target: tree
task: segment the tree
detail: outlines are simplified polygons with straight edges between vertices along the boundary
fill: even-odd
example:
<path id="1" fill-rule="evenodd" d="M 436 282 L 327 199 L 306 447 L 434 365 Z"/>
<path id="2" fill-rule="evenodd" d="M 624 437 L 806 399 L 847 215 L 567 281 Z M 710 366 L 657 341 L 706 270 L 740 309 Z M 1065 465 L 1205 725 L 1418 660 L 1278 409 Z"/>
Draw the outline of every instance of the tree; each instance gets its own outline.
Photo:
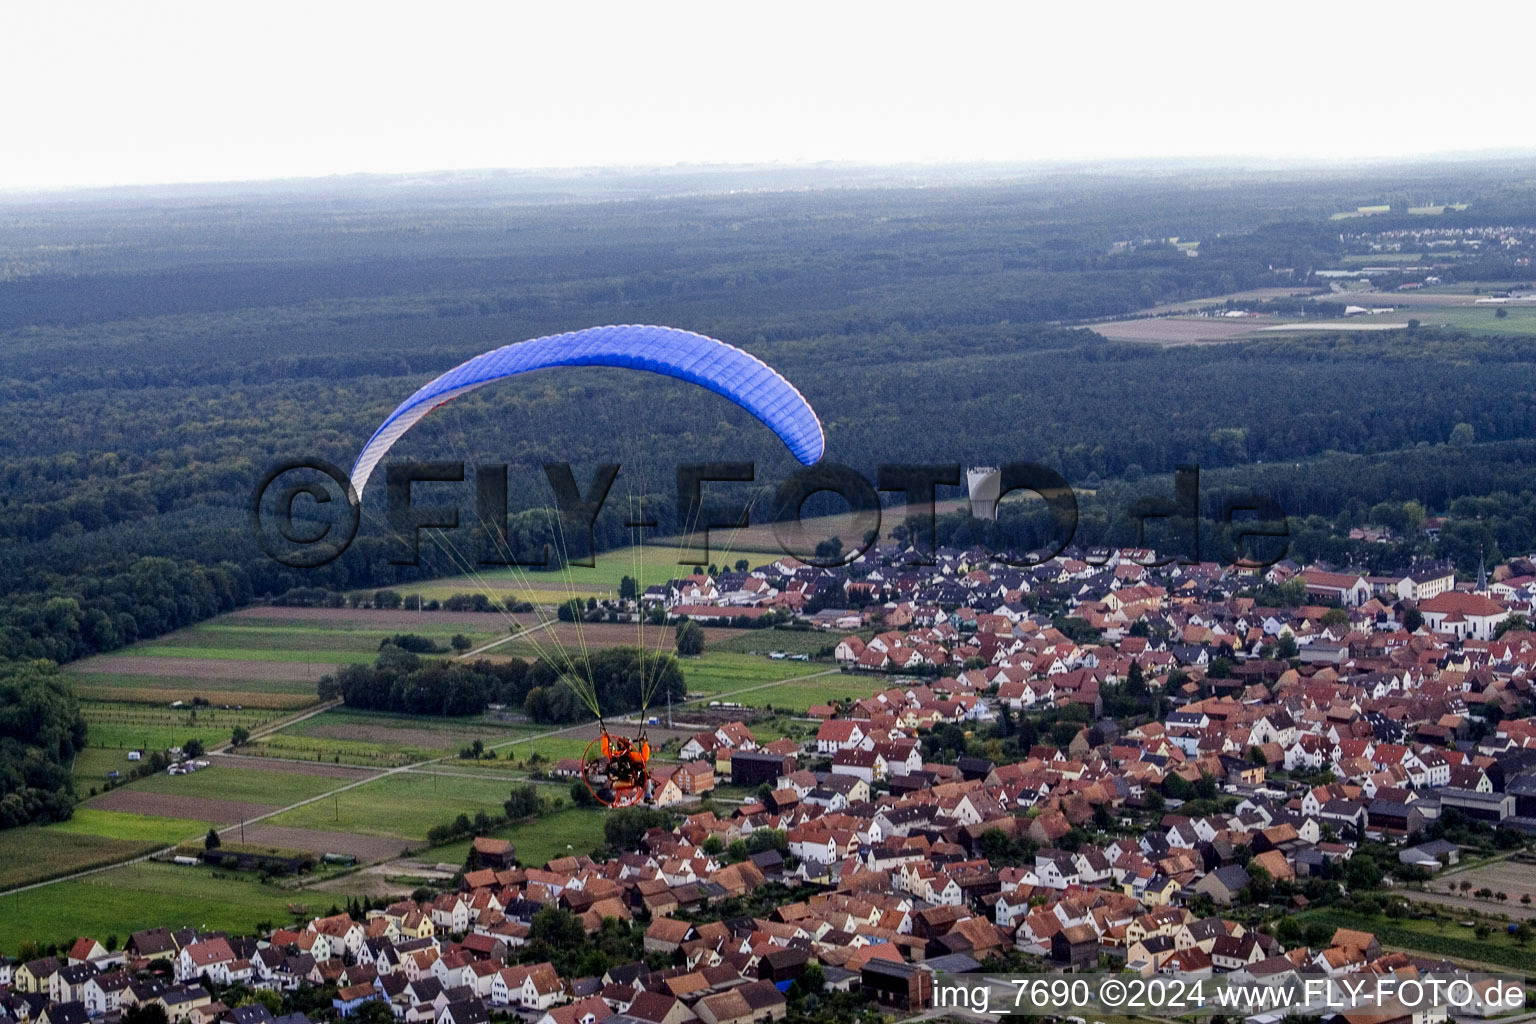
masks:
<path id="1" fill-rule="evenodd" d="M 1338 627 L 1347 627 L 1349 623 L 1348 613 L 1343 608 L 1331 608 L 1321 617 L 1321 623 L 1325 628 L 1332 629 Z"/>
<path id="2" fill-rule="evenodd" d="M 193 758 L 201 757 L 205 751 L 204 745 L 200 739 L 194 737 L 183 744 L 183 750 L 186 756 Z"/>
<path id="3" fill-rule="evenodd" d="M 1502 306 L 1495 309 L 1495 319 L 1504 319 L 1508 317 L 1508 312 L 1506 308 Z"/>
<path id="4" fill-rule="evenodd" d="M 677 625 L 675 633 L 677 653 L 682 656 L 696 656 L 703 653 L 705 644 L 703 629 L 695 622 L 689 619 L 685 619 Z"/>
<path id="5" fill-rule="evenodd" d="M 814 559 L 817 564 L 828 565 L 834 565 L 840 563 L 843 559 L 843 543 L 839 537 L 832 537 L 821 541 L 816 546 L 814 552 Z"/>
<path id="6" fill-rule="evenodd" d="M 636 848 L 646 831 L 655 827 L 665 827 L 670 819 L 664 810 L 641 806 L 617 808 L 607 815 L 604 822 L 604 836 L 608 846 L 617 851 L 630 851 Z"/>
<path id="7" fill-rule="evenodd" d="M 389 1004 L 381 999 L 375 998 L 366 999 L 355 1011 L 349 1019 L 356 1024 L 395 1024 L 394 1014 Z"/>
<path id="8" fill-rule="evenodd" d="M 1282 660 L 1289 660 L 1299 656 L 1299 646 L 1293 634 L 1289 630 L 1281 633 L 1276 646 L 1276 656 Z"/>
<path id="9" fill-rule="evenodd" d="M 530 817 L 539 812 L 539 802 L 536 788 L 531 782 L 511 787 L 508 800 L 504 802 L 504 811 L 509 820 L 515 821 Z"/>
<path id="10" fill-rule="evenodd" d="M 472 647 L 472 642 L 468 637 L 463 634 L 454 634 L 450 640 L 450 645 L 454 651 L 461 653 L 468 651 Z"/>
<path id="11" fill-rule="evenodd" d="M 1449 437 L 1449 443 L 1454 446 L 1461 447 L 1470 446 L 1475 440 L 1475 431 L 1471 424 L 1464 422 L 1458 422 L 1453 428 Z"/>
<path id="12" fill-rule="evenodd" d="M 1272 893 L 1274 884 L 1272 876 L 1266 868 L 1254 861 L 1250 861 L 1246 867 L 1249 878 L 1249 882 L 1246 888 L 1248 900 L 1257 903 L 1261 903 L 1267 901 Z"/>
<path id="13" fill-rule="evenodd" d="M 238 1006 L 260 1005 L 265 1007 L 273 1016 L 282 1014 L 282 997 L 280 993 L 270 989 L 257 989 L 247 993 L 239 1001 Z M 389 1024 L 389 1022 L 374 1022 L 374 1024 Z"/>
<path id="14" fill-rule="evenodd" d="M 1505 634 L 1511 631 L 1525 631 L 1530 629 L 1529 621 L 1523 613 L 1515 613 L 1500 623 L 1496 629 L 1495 639 L 1499 639 Z"/>
<path id="15" fill-rule="evenodd" d="M 1380 885 L 1383 875 L 1381 868 L 1370 855 L 1357 853 L 1349 860 L 1345 869 L 1345 879 L 1351 890 L 1360 891 L 1375 889 Z"/>
<path id="16" fill-rule="evenodd" d="M 1410 633 L 1417 632 L 1424 624 L 1424 618 L 1421 612 L 1415 607 L 1407 609 L 1403 616 L 1403 626 L 1404 630 Z"/>
<path id="17" fill-rule="evenodd" d="M 156 1003 L 137 1003 L 124 1013 L 122 1018 L 123 1024 L 169 1024 L 168 1016 L 163 1006 Z"/>
<path id="18" fill-rule="evenodd" d="M 249 730 L 242 726 L 235 726 L 232 731 L 231 736 L 231 747 L 238 747 L 243 745 L 250 740 L 250 734 Z"/>
<path id="19" fill-rule="evenodd" d="M 221 847 L 221 838 L 218 832 L 215 828 L 210 828 L 205 837 L 205 850 L 213 850 Z"/>
<path id="20" fill-rule="evenodd" d="M 621 600 L 632 601 L 637 599 L 639 594 L 638 580 L 628 575 L 621 576 L 619 591 L 619 596 Z"/>

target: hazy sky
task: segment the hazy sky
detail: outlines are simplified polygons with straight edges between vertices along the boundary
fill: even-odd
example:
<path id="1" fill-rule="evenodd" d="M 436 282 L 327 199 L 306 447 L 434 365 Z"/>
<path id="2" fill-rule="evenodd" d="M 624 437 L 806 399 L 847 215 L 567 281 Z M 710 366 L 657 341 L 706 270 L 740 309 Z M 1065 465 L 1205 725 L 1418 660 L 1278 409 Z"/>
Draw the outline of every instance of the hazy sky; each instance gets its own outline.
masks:
<path id="1" fill-rule="evenodd" d="M 1041 160 L 1226 155 L 1322 158 L 1376 157 L 1533 146 L 1527 47 L 1536 27 L 1536 3 L 1415 4 L 1402 2 L 1164 3 L 757 3 L 575 2 L 528 4 L 253 2 L 206 0 L 194 3 L 11 0 L 0 8 L 0 188 L 238 179 L 459 168 L 720 162 Z"/>

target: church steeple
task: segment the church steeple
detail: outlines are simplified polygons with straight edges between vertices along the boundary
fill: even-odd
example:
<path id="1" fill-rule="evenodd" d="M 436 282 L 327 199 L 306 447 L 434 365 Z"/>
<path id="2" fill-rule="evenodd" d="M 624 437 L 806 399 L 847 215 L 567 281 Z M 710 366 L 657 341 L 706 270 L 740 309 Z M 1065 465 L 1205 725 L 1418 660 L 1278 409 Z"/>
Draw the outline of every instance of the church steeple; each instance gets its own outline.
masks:
<path id="1" fill-rule="evenodd" d="M 1476 592 L 1480 594 L 1486 594 L 1488 590 L 1488 585 L 1486 569 L 1482 550 L 1480 547 L 1480 553 L 1479 568 L 1476 586 Z"/>

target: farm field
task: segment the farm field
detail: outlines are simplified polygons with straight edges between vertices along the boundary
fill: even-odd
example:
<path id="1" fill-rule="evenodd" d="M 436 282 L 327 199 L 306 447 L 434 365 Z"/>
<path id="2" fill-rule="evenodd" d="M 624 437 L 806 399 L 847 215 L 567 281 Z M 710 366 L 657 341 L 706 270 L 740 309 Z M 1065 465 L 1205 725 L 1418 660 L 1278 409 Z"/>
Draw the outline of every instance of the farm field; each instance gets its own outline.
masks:
<path id="1" fill-rule="evenodd" d="M 643 646 L 648 650 L 666 653 L 674 649 L 675 626 L 671 625 L 659 626 L 646 625 L 643 630 L 635 623 L 584 623 L 580 625 L 560 622 L 546 626 L 523 638 L 502 644 L 487 652 L 487 656 L 513 656 L 525 658 L 576 656 L 583 648 L 598 649 L 616 646 Z M 741 631 L 717 627 L 704 627 L 706 650 L 713 643 L 728 639 Z"/>
<path id="2" fill-rule="evenodd" d="M 477 645 L 506 631 L 506 619 L 497 613 L 408 613 L 362 609 L 316 609 L 253 607 L 105 655 L 84 659 L 67 666 L 82 697 L 89 700 L 167 704 L 201 697 L 217 705 L 237 704 L 247 708 L 291 709 L 316 703 L 315 681 L 341 664 L 371 663 L 381 642 L 397 632 L 414 632 L 437 640 L 446 648 L 453 635 L 462 633 Z"/>
<path id="3" fill-rule="evenodd" d="M 484 779 L 416 772 L 393 774 L 323 800 L 286 812 L 266 821 L 271 825 L 327 831 L 338 831 L 422 841 L 432 826 L 449 823 L 459 812 L 473 816 L 476 811 L 499 813 L 510 788 L 508 781 L 491 778 Z"/>
<path id="4" fill-rule="evenodd" d="M 185 668 L 160 659 L 138 659 L 131 663 L 125 660 L 113 662 L 113 667 L 132 669 L 145 668 L 145 672 L 88 672 L 68 666 L 77 694 L 84 700 L 169 704 L 177 700 L 189 703 L 199 697 L 218 704 L 239 704 L 246 708 L 264 708 L 287 710 L 305 707 L 316 702 L 316 681 L 301 674 L 289 679 L 271 678 L 256 680 L 246 677 L 232 678 L 198 677 L 159 671 L 166 668 Z"/>
<path id="5" fill-rule="evenodd" d="M 518 723 L 500 723 L 481 718 L 436 718 L 338 709 L 327 711 L 278 732 L 261 737 L 241 749 L 245 756 L 290 758 L 309 762 L 391 767 L 453 755 L 478 738 L 488 747 L 528 736 L 542 728 Z"/>
<path id="6" fill-rule="evenodd" d="M 1089 329 L 1112 341 L 1145 342 L 1166 345 L 1221 343 L 1245 338 L 1263 326 L 1284 323 L 1273 315 L 1229 319 L 1213 317 L 1155 317 L 1090 324 Z"/>
<path id="7" fill-rule="evenodd" d="M 93 799 L 89 805 L 98 810 L 166 818 L 179 818 L 195 820 L 206 825 L 225 826 L 273 812 L 283 805 L 261 802 L 245 802 L 182 794 L 167 794 L 148 792 L 131 786 L 117 788 Z"/>
<path id="8" fill-rule="evenodd" d="M 0 948 L 15 950 L 23 941 L 59 942 L 78 935 L 117 936 L 124 941 L 133 930 L 157 926 L 206 928 L 250 933 L 259 922 L 290 923 L 289 904 L 307 902 L 311 896 L 239 877 L 215 878 L 212 870 L 155 863 L 141 863 L 117 868 L 84 878 L 0 897 Z M 317 913 L 330 906 L 316 898 Z"/>
<path id="9" fill-rule="evenodd" d="M 349 624 L 346 618 L 311 621 L 288 621 L 266 618 L 227 616 L 164 636 L 148 647 L 195 650 L 212 649 L 226 653 L 217 656 L 259 657 L 263 652 L 286 656 L 277 660 L 302 660 L 305 655 L 321 660 L 327 655 L 356 654 L 376 655 L 379 646 L 392 636 L 405 631 L 437 640 L 446 650 L 453 635 L 461 634 L 478 643 L 506 631 L 502 616 L 481 614 L 480 618 L 494 621 L 478 622 L 471 626 L 442 620 L 441 613 L 421 613 L 423 619 L 406 628 L 366 627 Z M 345 609 L 325 609 L 343 614 L 354 614 Z M 249 609 L 271 612 L 279 609 Z"/>
<path id="10" fill-rule="evenodd" d="M 135 703 L 93 701 L 82 701 L 82 709 L 89 726 L 88 743 L 91 747 L 121 750 L 142 749 L 148 751 L 182 745 L 194 737 L 211 746 L 229 741 L 233 728 L 238 726 L 253 730 L 281 719 L 282 713 L 266 709 L 224 709 L 219 707 L 173 708 Z"/>
<path id="11" fill-rule="evenodd" d="M 726 629 L 706 631 L 706 654 L 723 653 L 761 654 L 771 651 L 783 651 L 793 654 L 817 655 L 823 648 L 836 645 L 843 634 L 812 631 L 777 629 Z M 717 632 L 720 636 L 709 636 Z"/>
<path id="12" fill-rule="evenodd" d="M 1518 904 L 1523 896 L 1529 896 L 1536 901 L 1536 866 L 1511 859 L 1501 859 L 1462 871 L 1452 871 L 1429 884 L 1434 890 L 1443 891 L 1446 886 L 1455 885 L 1459 894 L 1461 882 L 1470 883 L 1471 888 L 1464 896 L 1484 888 L 1507 895 L 1509 903 Z M 1482 903 L 1480 907 L 1486 911 L 1498 909 Z"/>
<path id="13" fill-rule="evenodd" d="M 1471 306 L 1442 307 L 1426 311 L 1420 318 L 1425 324 L 1442 325 L 1451 328 L 1481 334 L 1536 334 L 1536 304 L 1517 304 L 1504 307 Z M 1502 318 L 1497 317 L 1496 309 L 1504 309 L 1507 315 Z"/>
<path id="14" fill-rule="evenodd" d="M 359 771 L 344 779 L 276 770 L 263 770 L 253 767 L 234 767 L 216 763 L 191 775 L 175 776 L 159 774 L 134 782 L 130 788 L 134 791 L 176 797 L 197 797 L 283 806 L 318 795 L 367 776 L 367 772 Z"/>
<path id="15" fill-rule="evenodd" d="M 692 563 L 678 564 L 679 552 L 676 544 L 659 541 L 637 550 L 628 548 L 600 552 L 594 557 L 594 566 L 569 566 L 557 571 L 531 571 L 507 568 L 478 573 L 478 578 L 454 577 L 392 587 L 402 595 L 419 596 L 424 600 L 442 600 L 455 594 L 494 592 L 516 599 L 536 602 L 556 602 L 573 593 L 597 595 L 616 594 L 623 576 L 640 579 L 642 589 L 688 574 Z M 724 559 L 733 564 L 737 558 L 755 556 L 729 551 L 721 538 L 729 538 L 728 531 L 712 531 L 711 559 L 717 563 Z M 357 595 L 366 598 L 373 591 L 357 591 Z"/>
<path id="16" fill-rule="evenodd" d="M 71 820 L 46 826 L 49 832 L 83 835 L 92 835 L 138 842 L 146 842 L 167 846 L 204 834 L 208 827 L 205 821 L 191 819 L 153 816 L 98 809 L 85 805 L 76 807 Z"/>
<path id="17" fill-rule="evenodd" d="M 742 694 L 731 699 L 751 707 L 762 707 L 804 713 L 811 705 L 828 703 L 835 700 L 868 697 L 884 688 L 889 683 L 887 679 L 845 676 L 834 669 L 827 675 L 802 681 L 788 682 Z"/>
<path id="18" fill-rule="evenodd" d="M 61 830 L 54 826 L 30 826 L 0 831 L 0 888 L 10 888 L 123 860 L 153 851 L 167 843 L 109 837 Z M 0 920 L 8 915 L 0 912 Z M 0 908 L 9 908 L 1 901 Z"/>
<path id="19" fill-rule="evenodd" d="M 826 664 L 770 659 L 765 656 L 712 651 L 706 643 L 705 653 L 697 657 L 682 659 L 681 664 L 688 692 L 709 695 L 725 693 L 786 679 L 809 675 L 826 670 Z"/>

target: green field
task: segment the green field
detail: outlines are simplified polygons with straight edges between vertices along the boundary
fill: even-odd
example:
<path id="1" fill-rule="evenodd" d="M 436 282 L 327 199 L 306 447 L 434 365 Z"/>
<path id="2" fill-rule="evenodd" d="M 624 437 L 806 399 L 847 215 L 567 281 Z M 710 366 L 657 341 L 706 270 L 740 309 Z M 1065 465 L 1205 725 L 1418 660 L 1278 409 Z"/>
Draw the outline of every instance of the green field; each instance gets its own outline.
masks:
<path id="1" fill-rule="evenodd" d="M 162 704 L 180 700 L 188 703 L 197 696 L 216 703 L 240 704 L 246 708 L 267 708 L 290 709 L 317 703 L 315 681 L 305 679 L 252 681 L 241 679 L 221 679 L 171 675 L 145 675 L 118 673 L 72 672 L 77 694 L 84 700 Z M 110 664 L 110 657 L 99 660 L 98 664 Z"/>
<path id="2" fill-rule="evenodd" d="M 195 820 L 144 815 L 95 809 L 88 806 L 78 806 L 69 821 L 47 826 L 48 832 L 82 835 L 93 835 L 138 842 L 150 842 L 162 846 L 168 846 L 206 833 L 208 823 Z"/>
<path id="3" fill-rule="evenodd" d="M 389 743 L 326 738 L 319 739 L 279 732 L 267 735 L 240 749 L 243 755 L 257 757 L 268 757 L 367 767 L 396 767 L 440 757 L 447 753 L 444 749 L 432 747 L 398 746 Z"/>
<path id="4" fill-rule="evenodd" d="M 1500 334 L 1521 335 L 1536 334 L 1536 302 L 1502 307 L 1477 306 L 1437 307 L 1426 309 L 1418 315 L 1410 311 L 1408 315 L 1416 315 L 1427 325 L 1443 324 L 1450 328 L 1481 334 Z M 1495 309 L 1504 308 L 1508 314 L 1502 318 L 1497 317 Z"/>
<path id="5" fill-rule="evenodd" d="M 606 811 L 600 808 L 567 808 L 541 817 L 535 820 L 496 830 L 494 836 L 511 840 L 515 844 L 517 859 L 524 865 L 539 866 L 556 857 L 588 854 L 605 843 L 603 831 Z M 470 844 L 468 840 L 434 849 L 429 857 L 437 862 L 460 864 L 467 857 Z"/>
<path id="6" fill-rule="evenodd" d="M 499 814 L 510 787 L 508 781 L 411 772 L 395 774 L 268 819 L 272 825 L 358 833 L 423 841 L 431 826 L 450 823 L 457 814 L 483 810 L 488 814 Z"/>
<path id="7" fill-rule="evenodd" d="M 810 675 L 827 669 L 825 664 L 784 660 L 773 660 L 763 656 L 713 651 L 706 649 L 705 653 L 697 657 L 680 660 L 688 692 L 712 695 L 731 692 L 781 680 Z"/>
<path id="8" fill-rule="evenodd" d="M 526 737 L 547 728 L 520 723 L 503 723 L 482 717 L 448 718 L 437 716 L 413 716 L 339 709 L 328 711 L 261 738 L 242 750 L 248 754 L 367 766 L 392 767 L 454 755 L 477 738 L 489 747 Z"/>
<path id="9" fill-rule="evenodd" d="M 356 626 L 340 622 L 333 624 L 224 617 L 167 635 L 134 650 L 148 653 L 150 648 L 204 649 L 230 653 L 194 655 L 200 657 L 233 657 L 250 660 L 261 660 L 261 652 L 278 652 L 299 655 L 289 660 L 302 660 L 304 654 L 362 653 L 374 656 L 382 642 L 399 633 L 407 632 L 432 638 L 446 649 L 453 635 L 462 634 L 479 643 L 503 632 L 498 628 L 495 632 L 432 620 L 429 613 L 421 624 L 398 630 Z M 338 617 L 346 615 L 346 610 L 337 610 Z M 174 654 L 169 649 L 153 653 Z"/>
<path id="10" fill-rule="evenodd" d="M 843 634 L 812 631 L 777 629 L 747 629 L 734 631 L 724 639 L 711 639 L 706 648 L 706 653 L 725 653 L 764 654 L 770 651 L 783 651 L 793 654 L 805 654 L 814 656 L 826 646 L 836 644 Z"/>
<path id="11" fill-rule="evenodd" d="M 171 657 L 223 660 L 328 664 L 370 664 L 375 660 L 376 652 L 320 650 L 316 651 L 304 651 L 253 648 L 196 646 L 188 644 L 164 644 L 158 642 L 133 646 L 131 653 L 135 656 Z"/>
<path id="12" fill-rule="evenodd" d="M 61 942 L 74 936 L 91 935 L 102 941 L 114 934 L 124 941 L 131 931 L 157 926 L 221 929 L 236 933 L 251 933 L 259 922 L 292 923 L 288 904 L 313 902 L 315 912 L 323 912 L 332 902 L 327 895 L 294 892 L 237 877 L 215 878 L 211 869 L 144 863 L 108 870 L 87 878 L 0 897 L 0 948 L 13 951 L 24 941 Z"/>
<path id="13" fill-rule="evenodd" d="M 1490 922 L 1494 930 L 1487 941 L 1476 940 L 1473 930 L 1448 921 L 1404 918 L 1393 920 L 1383 916 L 1370 916 L 1356 912 L 1329 908 L 1295 915 L 1303 926 L 1320 922 L 1331 928 L 1357 929 L 1374 933 L 1383 946 L 1456 959 L 1469 959 L 1536 974 L 1536 951 L 1519 945 L 1504 930 L 1502 922 Z"/>
<path id="14" fill-rule="evenodd" d="M 127 760 L 125 751 L 116 749 L 88 747 L 77 755 L 74 764 L 74 775 L 77 794 L 83 798 L 87 795 L 92 787 L 103 787 L 108 780 L 108 773 L 117 770 L 126 778 L 127 770 L 136 766 Z"/>
<path id="15" fill-rule="evenodd" d="M 729 700 L 751 707 L 768 707 L 802 713 L 813 704 L 824 704 L 843 699 L 868 697 L 886 687 L 889 682 L 881 677 L 865 677 L 847 676 L 833 670 L 829 674 L 802 681 L 781 683 L 733 696 Z M 818 667 L 817 671 L 828 671 Z"/>
<path id="16" fill-rule="evenodd" d="M 675 542 L 659 541 L 639 549 L 627 548 L 598 553 L 592 567 L 572 566 L 553 572 L 500 569 L 478 574 L 480 578 L 458 577 L 392 587 L 401 594 L 420 595 L 424 600 L 443 599 L 455 594 L 484 593 L 538 602 L 558 601 L 565 593 L 598 594 L 617 591 L 623 576 L 640 579 L 641 589 L 689 574 L 694 563 L 679 564 L 679 549 Z M 712 530 L 711 534 L 710 561 L 718 565 L 730 565 L 742 557 L 755 565 L 775 558 L 780 553 L 755 550 L 732 550 L 727 546 L 731 536 L 729 530 Z M 372 590 L 354 592 L 365 600 Z"/>
<path id="17" fill-rule="evenodd" d="M 227 710 L 217 707 L 175 709 L 122 702 L 82 701 L 82 708 L 89 727 L 88 744 L 93 747 L 123 750 L 135 749 L 154 750 L 178 746 L 195 737 L 208 746 L 227 742 L 236 725 L 251 730 L 281 720 L 282 714 L 268 709 Z"/>
<path id="18" fill-rule="evenodd" d="M 258 768 L 242 768 L 216 763 L 210 767 L 188 775 L 172 776 L 161 773 L 133 782 L 132 788 L 148 792 L 277 805 L 282 806 L 312 797 L 346 784 L 350 780 L 292 772 L 262 770 Z"/>
<path id="19" fill-rule="evenodd" d="M 16 828 L 0 831 L 0 888 L 9 888 L 120 861 L 149 852 L 167 844 L 163 842 L 150 842 L 71 832 L 56 826 Z M 0 948 L 13 948 L 14 944 L 0 942 Z"/>

